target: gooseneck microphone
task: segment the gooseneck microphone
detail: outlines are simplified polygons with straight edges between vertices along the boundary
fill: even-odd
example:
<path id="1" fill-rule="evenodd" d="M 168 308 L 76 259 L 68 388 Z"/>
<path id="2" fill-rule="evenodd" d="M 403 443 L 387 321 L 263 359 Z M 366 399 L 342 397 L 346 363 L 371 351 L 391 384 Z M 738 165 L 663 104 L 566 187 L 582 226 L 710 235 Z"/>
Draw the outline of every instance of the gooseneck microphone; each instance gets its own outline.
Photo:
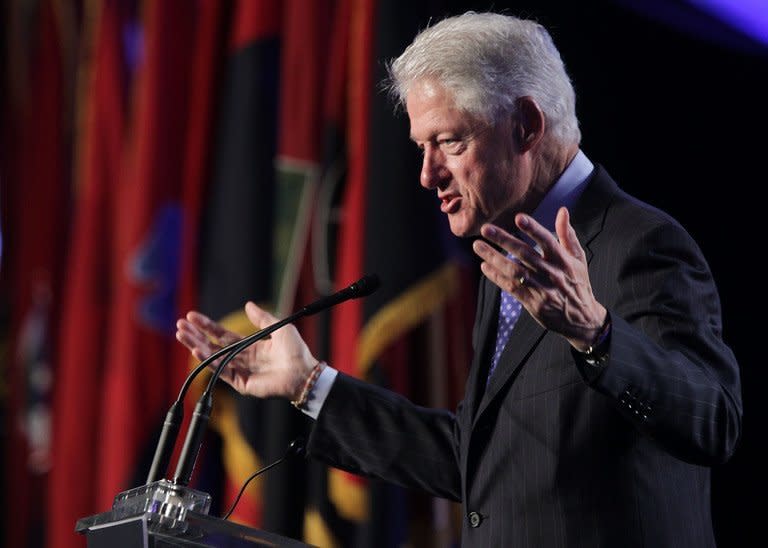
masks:
<path id="1" fill-rule="evenodd" d="M 361 278 L 347 287 L 331 295 L 323 297 L 306 306 L 296 313 L 300 317 L 311 315 L 326 309 L 330 308 L 347 300 L 369 296 L 379 288 L 380 284 L 380 280 L 377 275 L 373 274 Z"/>
<path id="2" fill-rule="evenodd" d="M 381 285 L 377 275 L 367 275 L 347 287 L 331 295 L 323 297 L 311 303 L 288 317 L 220 349 L 201 362 L 187 377 L 177 399 L 168 411 L 153 459 L 147 479 L 148 485 L 166 473 L 178 434 L 183 416 L 183 401 L 187 391 L 198 374 L 211 365 L 216 359 L 225 356 L 212 376 L 204 392 L 196 404 L 184 444 L 178 460 L 173 482 L 177 484 L 188 485 L 212 409 L 212 395 L 214 386 L 224 368 L 237 354 L 252 344 L 267 337 L 276 330 L 303 317 L 311 315 L 351 299 L 364 297 L 373 293 Z"/>

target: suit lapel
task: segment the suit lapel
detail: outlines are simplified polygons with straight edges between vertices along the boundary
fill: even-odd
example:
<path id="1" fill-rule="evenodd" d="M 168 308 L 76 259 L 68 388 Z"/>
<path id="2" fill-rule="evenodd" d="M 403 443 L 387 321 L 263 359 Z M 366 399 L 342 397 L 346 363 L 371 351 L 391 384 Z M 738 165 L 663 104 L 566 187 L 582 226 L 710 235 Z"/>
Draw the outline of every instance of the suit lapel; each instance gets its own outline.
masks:
<path id="1" fill-rule="evenodd" d="M 473 421 L 477 407 L 477 403 L 485 390 L 485 379 L 487 368 L 483 364 L 490 352 L 490 345 L 495 344 L 495 331 L 497 324 L 500 293 L 496 286 L 483 276 L 481 282 L 484 302 L 489 304 L 483 307 L 479 325 L 478 339 L 465 392 L 465 404 L 470 412 Z"/>
<path id="2" fill-rule="evenodd" d="M 619 191 L 618 187 L 601 166 L 597 165 L 584 190 L 571 211 L 571 223 L 581 244 L 585 250 L 587 262 L 591 261 L 593 254 L 590 244 L 602 228 L 607 210 L 611 202 Z"/>
<path id="3" fill-rule="evenodd" d="M 485 388 L 487 367 L 482 367 L 483 361 L 489 358 L 489 344 L 495 344 L 495 329 L 499 303 L 500 289 L 483 277 L 485 302 L 493 304 L 484 308 L 480 324 L 481 342 L 479 351 L 475 353 L 467 388 L 467 395 L 471 409 L 476 411 L 472 416 L 473 425 L 508 382 L 512 382 L 547 332 L 524 308 L 511 334 L 487 388 Z M 578 238 L 585 250 L 587 262 L 591 261 L 593 254 L 590 243 L 601 230 L 606 210 L 618 188 L 601 166 L 597 166 L 583 192 L 571 211 L 571 221 Z"/>
<path id="4" fill-rule="evenodd" d="M 475 421 L 479 417 L 498 394 L 502 387 L 513 380 L 521 368 L 543 337 L 546 331 L 524 308 L 512 331 L 496 368 L 482 398 L 477 412 L 475 416 Z"/>

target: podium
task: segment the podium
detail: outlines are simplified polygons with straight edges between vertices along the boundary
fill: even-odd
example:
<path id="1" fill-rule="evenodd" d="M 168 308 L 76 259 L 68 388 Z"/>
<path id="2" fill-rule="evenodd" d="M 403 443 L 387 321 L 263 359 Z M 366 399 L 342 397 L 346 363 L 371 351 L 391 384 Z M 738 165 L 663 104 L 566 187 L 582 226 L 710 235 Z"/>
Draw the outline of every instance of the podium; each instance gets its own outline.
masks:
<path id="1" fill-rule="evenodd" d="M 260 546 L 279 547 L 310 547 L 303 542 L 256 529 L 208 515 L 210 495 L 191 489 L 177 486 L 164 480 L 122 493 L 115 498 L 112 510 L 82 518 L 76 524 L 75 531 L 87 537 L 87 548 L 177 548 L 184 547 L 207 548 L 252 548 Z"/>
<path id="2" fill-rule="evenodd" d="M 87 537 L 87 548 L 176 548 L 183 547 L 208 548 L 252 548 L 260 546 L 279 547 L 310 547 L 308 544 L 275 534 L 255 529 L 195 512 L 191 511 L 186 514 L 183 530 L 166 530 L 154 526 L 148 513 L 122 519 L 115 519 L 112 512 L 101 513 L 78 520 L 75 530 Z"/>

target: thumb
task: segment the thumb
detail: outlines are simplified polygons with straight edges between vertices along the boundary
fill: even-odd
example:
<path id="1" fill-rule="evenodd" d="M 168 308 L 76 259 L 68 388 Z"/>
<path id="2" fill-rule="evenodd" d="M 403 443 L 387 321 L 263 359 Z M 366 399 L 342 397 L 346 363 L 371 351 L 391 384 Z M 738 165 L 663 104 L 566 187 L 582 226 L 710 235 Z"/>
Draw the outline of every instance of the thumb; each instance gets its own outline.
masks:
<path id="1" fill-rule="evenodd" d="M 245 311 L 248 318 L 257 329 L 262 329 L 278 321 L 276 317 L 271 314 L 251 301 L 248 301 L 245 306 Z"/>
<path id="2" fill-rule="evenodd" d="M 570 223 L 570 216 L 567 207 L 561 207 L 558 212 L 555 224 L 556 231 L 558 238 L 561 243 L 570 253 L 573 257 L 581 257 L 583 254 L 583 250 L 579 242 L 575 232 Z"/>

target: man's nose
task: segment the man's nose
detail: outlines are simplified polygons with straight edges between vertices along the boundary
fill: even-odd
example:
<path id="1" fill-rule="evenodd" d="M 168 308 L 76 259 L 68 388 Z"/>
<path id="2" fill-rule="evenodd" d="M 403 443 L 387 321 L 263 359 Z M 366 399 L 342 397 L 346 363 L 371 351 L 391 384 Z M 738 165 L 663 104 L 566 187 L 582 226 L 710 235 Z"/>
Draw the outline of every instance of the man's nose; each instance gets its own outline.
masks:
<path id="1" fill-rule="evenodd" d="M 436 147 L 428 146 L 424 148 L 423 154 L 422 167 L 420 175 L 420 182 L 421 186 L 427 189 L 432 189 L 438 187 L 441 181 L 447 179 L 448 171 L 445 165 L 443 152 Z"/>

